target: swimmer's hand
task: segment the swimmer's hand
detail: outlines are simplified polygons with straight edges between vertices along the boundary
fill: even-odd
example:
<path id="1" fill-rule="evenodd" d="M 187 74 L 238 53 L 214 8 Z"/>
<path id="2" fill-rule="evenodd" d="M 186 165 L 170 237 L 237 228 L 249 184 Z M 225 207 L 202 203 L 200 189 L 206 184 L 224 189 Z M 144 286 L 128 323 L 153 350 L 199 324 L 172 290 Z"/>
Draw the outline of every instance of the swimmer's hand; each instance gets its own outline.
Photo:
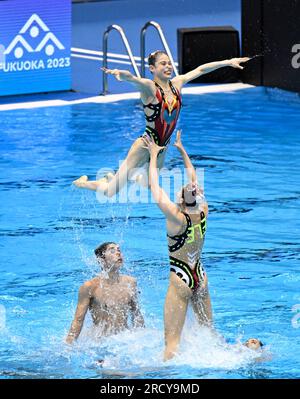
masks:
<path id="1" fill-rule="evenodd" d="M 239 65 L 242 63 L 244 63 L 250 60 L 252 58 L 246 57 L 242 57 L 244 58 L 233 58 L 229 60 L 229 66 L 240 69 L 244 69 L 245 68 Z"/>
<path id="2" fill-rule="evenodd" d="M 183 145 L 181 139 L 181 132 L 183 131 L 179 130 L 178 130 L 176 135 L 176 139 L 173 145 L 180 150 L 184 149 L 183 148 Z"/>
<path id="3" fill-rule="evenodd" d="M 166 148 L 164 147 L 159 146 L 154 142 L 153 138 L 147 135 L 143 135 L 142 138 L 144 142 L 145 145 L 142 147 L 148 149 L 149 152 L 151 157 L 156 156 L 162 151 Z"/>
<path id="4" fill-rule="evenodd" d="M 106 74 L 110 74 L 114 76 L 119 81 L 127 81 L 130 77 L 131 79 L 132 75 L 129 71 L 116 69 L 109 69 L 102 67 L 101 70 L 103 70 Z"/>

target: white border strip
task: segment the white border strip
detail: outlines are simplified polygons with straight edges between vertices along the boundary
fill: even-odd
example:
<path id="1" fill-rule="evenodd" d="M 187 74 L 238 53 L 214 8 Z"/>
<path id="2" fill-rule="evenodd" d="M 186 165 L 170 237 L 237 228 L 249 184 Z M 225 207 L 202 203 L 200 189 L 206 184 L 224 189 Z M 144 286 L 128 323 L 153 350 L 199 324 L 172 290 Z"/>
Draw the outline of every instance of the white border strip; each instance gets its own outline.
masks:
<path id="1" fill-rule="evenodd" d="M 72 46 L 71 51 L 74 53 L 80 53 L 94 55 L 101 56 L 101 57 L 103 56 L 103 52 L 101 51 L 92 50 L 73 47 Z M 115 58 L 128 59 L 129 61 L 129 56 L 127 55 L 115 53 L 109 53 L 108 51 L 107 56 Z M 141 61 L 141 57 L 135 56 L 134 55 L 134 59 L 138 61 Z"/>
<path id="2" fill-rule="evenodd" d="M 137 92 L 130 92 L 132 93 L 114 94 L 105 96 L 101 96 L 87 97 L 87 98 L 69 101 L 59 99 L 55 100 L 36 101 L 11 104 L 0 104 L 0 111 L 3 111 L 19 109 L 26 109 L 44 107 L 57 106 L 61 106 L 77 104 L 84 103 L 107 103 L 114 102 L 131 99 L 139 99 L 141 95 Z M 211 93 L 232 92 L 239 90 L 255 88 L 256 87 L 248 84 L 236 83 L 230 84 L 213 85 L 205 86 L 201 86 L 184 88 L 182 91 L 182 94 L 193 94 L 195 95 Z"/>
<path id="3" fill-rule="evenodd" d="M 90 55 L 86 55 L 76 54 L 72 53 L 71 56 L 75 58 L 79 58 L 92 60 L 97 61 L 103 61 L 103 57 L 99 57 Z M 127 61 L 119 60 L 109 58 L 108 57 L 107 62 L 121 64 L 132 65 L 131 62 Z M 137 63 L 137 66 L 139 66 L 142 64 Z"/>
<path id="4" fill-rule="evenodd" d="M 103 59 L 103 52 L 101 51 L 92 50 L 79 48 L 75 47 L 70 48 L 72 52 L 71 56 L 75 58 L 80 58 L 94 60 L 98 60 L 102 61 Z M 108 59 L 108 62 L 124 64 L 131 65 L 131 61 L 121 61 L 122 59 L 125 60 L 130 60 L 129 56 L 127 55 L 115 53 L 109 53 L 108 51 L 107 56 L 112 58 Z M 141 57 L 137 56 L 134 56 L 135 61 L 141 62 Z M 148 66 L 148 59 L 146 56 L 145 61 L 145 66 Z M 175 62 L 175 64 L 178 68 L 178 62 Z"/>

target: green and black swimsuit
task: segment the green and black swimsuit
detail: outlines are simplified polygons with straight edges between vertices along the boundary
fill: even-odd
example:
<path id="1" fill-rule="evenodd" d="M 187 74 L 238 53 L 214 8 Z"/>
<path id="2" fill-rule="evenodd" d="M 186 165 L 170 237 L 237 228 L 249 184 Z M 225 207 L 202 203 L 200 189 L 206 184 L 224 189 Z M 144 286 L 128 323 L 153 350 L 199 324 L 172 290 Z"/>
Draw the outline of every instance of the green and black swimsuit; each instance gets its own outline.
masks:
<path id="1" fill-rule="evenodd" d="M 170 264 L 170 271 L 173 272 L 182 280 L 194 291 L 200 286 L 204 279 L 205 275 L 205 271 L 200 259 L 201 252 L 204 240 L 206 229 L 206 219 L 205 214 L 202 210 L 199 215 L 193 215 L 194 224 L 189 214 L 183 213 L 186 219 L 186 229 L 182 234 L 171 236 L 167 235 L 168 239 L 168 244 Z"/>

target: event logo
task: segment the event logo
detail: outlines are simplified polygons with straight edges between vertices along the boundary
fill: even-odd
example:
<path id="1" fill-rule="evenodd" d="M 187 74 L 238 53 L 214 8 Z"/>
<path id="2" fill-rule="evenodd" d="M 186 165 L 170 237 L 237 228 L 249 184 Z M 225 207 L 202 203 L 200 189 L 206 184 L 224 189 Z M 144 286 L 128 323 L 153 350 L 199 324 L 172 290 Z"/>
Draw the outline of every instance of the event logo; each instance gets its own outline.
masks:
<path id="1" fill-rule="evenodd" d="M 67 90 L 71 89 L 71 0 L 18 0 L 0 1 L 0 96 L 7 95 Z"/>
<path id="2" fill-rule="evenodd" d="M 55 53 L 62 50 L 66 50 L 64 46 L 58 38 L 48 27 L 42 19 L 35 13 L 27 20 L 27 21 L 19 32 L 10 43 L 6 49 L 2 53 L 2 61 L 0 58 L 0 68 L 5 72 L 10 72 L 57 68 L 70 66 L 70 57 L 60 58 L 48 58 L 56 55 Z M 35 53 L 39 53 L 38 57 Z M 47 62 L 44 61 L 46 57 Z"/>
<path id="3" fill-rule="evenodd" d="M 291 51 L 294 53 L 296 53 L 297 54 L 293 56 L 291 63 L 293 68 L 295 69 L 299 69 L 300 67 L 300 44 L 294 44 Z"/>
<path id="4" fill-rule="evenodd" d="M 18 59 L 22 58 L 24 53 L 24 49 L 30 53 L 35 52 L 39 52 L 44 50 L 46 55 L 51 56 L 55 53 L 55 47 L 62 51 L 64 47 L 58 39 L 50 30 L 47 26 L 37 14 L 33 14 L 28 20 L 20 31 L 18 35 L 14 38 L 7 48 L 4 53 L 6 55 L 10 54 L 13 50 L 14 56 Z M 29 32 L 30 37 L 35 38 L 39 37 L 42 32 L 46 33 L 46 34 L 35 49 L 28 42 L 22 35 L 27 34 L 25 33 Z"/>

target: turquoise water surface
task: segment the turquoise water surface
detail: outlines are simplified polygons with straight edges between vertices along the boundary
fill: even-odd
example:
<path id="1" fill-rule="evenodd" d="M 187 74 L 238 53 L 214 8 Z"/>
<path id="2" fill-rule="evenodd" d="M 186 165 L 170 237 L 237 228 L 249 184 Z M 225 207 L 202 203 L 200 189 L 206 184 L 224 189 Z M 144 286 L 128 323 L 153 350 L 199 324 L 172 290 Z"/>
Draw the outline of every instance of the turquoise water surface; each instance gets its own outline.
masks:
<path id="1" fill-rule="evenodd" d="M 300 378 L 300 317 L 299 263 L 300 255 L 300 135 L 300 101 L 298 96 L 277 90 L 255 88 L 235 92 L 183 96 L 184 105 L 178 127 L 183 128 L 183 140 L 195 166 L 204 168 L 205 188 L 210 210 L 203 260 L 208 274 L 216 329 L 225 338 L 227 343 L 199 327 L 189 312 L 178 356 L 168 363 L 162 363 L 163 340 L 163 305 L 168 283 L 168 259 L 164 218 L 155 204 L 106 204 L 98 202 L 95 193 L 71 187 L 72 180 L 85 173 L 92 179 L 101 167 L 116 168 L 119 159 L 123 159 L 135 138 L 143 132 L 144 123 L 142 110 L 137 99 L 107 104 L 82 104 L 1 112 L 0 243 L 1 256 L 0 305 L 0 378 Z M 147 328 L 102 339 L 97 338 L 89 315 L 78 342 L 71 348 L 63 342 L 76 308 L 78 287 L 99 272 L 92 251 L 102 241 L 120 242 L 126 261 L 122 271 L 137 277 L 141 306 Z M 256 362 L 252 351 L 243 350 L 238 343 L 254 336 L 263 341 L 269 354 L 268 361 Z M 183 167 L 175 148 L 169 147 L 166 168 Z M 95 362 L 100 358 L 106 359 L 101 369 Z"/>

